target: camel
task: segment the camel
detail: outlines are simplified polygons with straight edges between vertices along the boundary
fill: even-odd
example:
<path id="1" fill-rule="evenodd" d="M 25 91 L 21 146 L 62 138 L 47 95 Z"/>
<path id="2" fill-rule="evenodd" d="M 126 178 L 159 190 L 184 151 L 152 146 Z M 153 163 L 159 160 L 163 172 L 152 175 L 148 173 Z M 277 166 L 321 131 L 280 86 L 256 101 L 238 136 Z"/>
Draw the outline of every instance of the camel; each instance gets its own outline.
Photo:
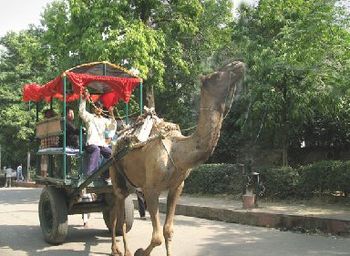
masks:
<path id="1" fill-rule="evenodd" d="M 172 255 L 171 250 L 173 231 L 173 223 L 176 205 L 184 185 L 184 181 L 189 174 L 192 168 L 206 161 L 214 150 L 219 138 L 223 119 L 230 109 L 235 96 L 238 96 L 241 90 L 245 67 L 242 62 L 235 61 L 227 65 L 216 72 L 202 78 L 200 107 L 198 124 L 194 133 L 189 136 L 183 136 L 176 124 L 161 122 L 152 129 L 151 134 L 155 134 L 163 127 L 167 133 L 148 141 L 143 147 L 134 148 L 119 161 L 114 161 L 110 169 L 115 199 L 114 206 L 110 212 L 112 227 L 112 255 L 123 255 L 116 242 L 115 235 L 117 219 L 124 219 L 124 199 L 130 194 L 125 183 L 129 182 L 143 190 L 153 228 L 151 240 L 148 246 L 144 249 L 140 248 L 135 252 L 134 256 L 149 256 L 154 247 L 161 245 L 164 237 L 165 241 L 167 256 Z M 159 217 L 159 197 L 162 191 L 168 191 L 166 216 L 162 235 Z M 124 223 L 123 229 L 124 255 L 130 256 L 131 254 L 128 248 Z"/>

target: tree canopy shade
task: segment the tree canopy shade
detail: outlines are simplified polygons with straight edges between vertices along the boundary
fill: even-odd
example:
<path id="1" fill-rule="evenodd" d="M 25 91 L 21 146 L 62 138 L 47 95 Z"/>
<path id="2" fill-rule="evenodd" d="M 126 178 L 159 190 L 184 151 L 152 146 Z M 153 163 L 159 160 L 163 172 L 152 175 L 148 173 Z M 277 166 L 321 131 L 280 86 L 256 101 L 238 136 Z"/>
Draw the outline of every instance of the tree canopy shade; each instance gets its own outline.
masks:
<path id="1" fill-rule="evenodd" d="M 245 98 L 247 107 L 238 124 L 243 132 L 242 137 L 249 138 L 250 143 L 254 144 L 258 143 L 273 148 L 279 148 L 283 150 L 283 163 L 287 164 L 287 154 L 289 146 L 300 147 L 300 142 L 305 140 L 307 146 L 311 141 L 310 128 L 321 124 L 319 120 L 328 119 L 342 127 L 347 127 L 350 120 L 349 111 L 349 75 L 350 62 L 349 47 L 350 43 L 349 24 L 349 18 L 337 4 L 335 0 L 261 0 L 256 8 L 241 7 L 239 19 L 233 24 L 233 33 L 232 37 L 235 48 L 235 55 L 244 59 L 248 66 L 247 81 L 249 96 Z M 327 138 L 328 145 L 331 146 L 331 138 Z M 318 137 L 319 142 L 324 138 Z M 322 129 L 329 129 L 325 125 Z"/>

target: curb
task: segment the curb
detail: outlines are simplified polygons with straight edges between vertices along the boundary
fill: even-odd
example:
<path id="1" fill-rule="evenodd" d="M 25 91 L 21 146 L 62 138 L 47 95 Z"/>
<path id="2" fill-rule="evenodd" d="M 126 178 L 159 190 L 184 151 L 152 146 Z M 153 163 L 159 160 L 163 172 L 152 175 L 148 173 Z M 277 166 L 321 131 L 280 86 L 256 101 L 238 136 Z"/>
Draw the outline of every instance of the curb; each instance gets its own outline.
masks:
<path id="1" fill-rule="evenodd" d="M 311 216 L 292 215 L 266 212 L 252 212 L 248 210 L 234 210 L 206 207 L 185 205 L 183 204 L 178 204 L 176 208 L 176 215 L 181 215 L 207 219 L 247 225 L 279 229 L 284 231 L 288 230 L 311 233 L 321 233 L 342 236 L 350 236 L 350 221 L 346 220 L 334 219 Z M 159 206 L 160 212 L 165 213 L 166 211 L 166 203 L 160 201 Z M 138 204 L 137 200 L 133 200 L 135 209 L 138 209 Z"/>
<path id="2" fill-rule="evenodd" d="M 36 182 L 13 182 L 13 184 L 12 182 L 13 186 L 18 187 L 35 188 L 40 188 L 44 187 L 44 185 L 40 185 L 35 183 Z"/>

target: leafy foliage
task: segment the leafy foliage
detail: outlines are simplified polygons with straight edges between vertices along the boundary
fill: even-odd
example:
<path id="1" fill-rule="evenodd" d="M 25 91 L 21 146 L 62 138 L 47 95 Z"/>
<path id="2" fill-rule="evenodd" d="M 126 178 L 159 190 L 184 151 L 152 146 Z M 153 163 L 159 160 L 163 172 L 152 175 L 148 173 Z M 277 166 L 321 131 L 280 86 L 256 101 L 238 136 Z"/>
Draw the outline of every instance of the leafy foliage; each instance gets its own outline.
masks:
<path id="1" fill-rule="evenodd" d="M 7 33 L 0 41 L 1 45 L 6 48 L 0 57 L 0 67 L 1 71 L 0 80 L 1 85 L 0 90 L 0 104 L 1 108 L 0 115 L 0 143 L 2 146 L 2 165 L 12 166 L 13 168 L 20 163 L 25 163 L 27 151 L 33 148 L 34 138 L 34 119 L 35 121 L 34 105 L 29 106 L 21 101 L 22 95 L 21 88 L 24 83 L 45 81 L 47 75 L 51 73 L 50 59 L 45 48 L 41 43 L 42 30 L 32 28 L 28 30 L 18 33 Z"/>
<path id="2" fill-rule="evenodd" d="M 206 164 L 198 167 L 193 170 L 190 175 L 185 181 L 185 185 L 184 190 L 185 193 L 192 193 L 215 194 L 225 193 L 234 194 L 241 194 L 243 187 L 243 180 L 242 171 L 240 166 L 231 164 Z"/>
<path id="3" fill-rule="evenodd" d="M 139 0 L 131 1 L 120 1 L 98 0 L 91 1 L 75 0 L 68 0 L 53 3 L 44 13 L 44 24 L 47 28 L 45 39 L 50 46 L 51 53 L 54 57 L 57 66 L 62 70 L 79 63 L 101 60 L 105 60 L 139 70 L 141 77 L 145 79 L 146 101 L 152 105 L 152 94 L 155 94 L 160 107 L 156 108 L 160 115 L 180 123 L 186 124 L 193 119 L 193 93 L 198 92 L 197 76 L 209 67 L 207 61 L 222 44 L 229 42 L 230 36 L 228 24 L 232 21 L 231 2 L 227 0 L 214 1 L 210 0 L 173 1 L 169 2 L 156 0 L 148 1 Z"/>
<path id="4" fill-rule="evenodd" d="M 247 76 L 247 96 L 241 99 L 246 103 L 246 109 L 240 116 L 240 120 L 236 122 L 241 133 L 237 137 L 253 145 L 258 143 L 267 147 L 275 147 L 287 150 L 290 146 L 299 147 L 301 141 L 306 141 L 306 145 L 325 143 L 329 146 L 349 141 L 347 132 L 349 120 L 349 98 L 348 94 L 350 58 L 349 53 L 350 38 L 348 17 L 338 5 L 336 1 L 313 0 L 309 1 L 299 0 L 261 0 L 256 8 L 242 7 L 237 21 L 233 23 L 233 41 L 235 48 L 235 55 L 243 58 L 248 67 Z M 225 144 L 235 145 L 237 141 L 225 142 L 220 140 L 220 145 Z M 237 114 L 232 112 L 229 118 L 237 120 Z M 232 131 L 224 129 L 223 139 L 227 138 L 226 134 Z M 332 135 L 336 131 L 337 135 Z"/>
<path id="5" fill-rule="evenodd" d="M 300 196 L 300 191 L 298 190 L 299 186 L 299 175 L 297 170 L 290 167 L 280 167 L 282 168 L 263 169 L 258 171 L 260 172 L 262 181 L 266 189 L 265 194 L 267 197 L 276 198 L 283 198 Z"/>
<path id="6" fill-rule="evenodd" d="M 138 70 L 141 77 L 145 79 L 144 85 L 148 92 L 146 101 L 153 92 L 157 97 L 157 110 L 161 116 L 179 123 L 184 127 L 192 126 L 197 113 L 192 109 L 198 98 L 198 74 L 210 70 L 211 58 L 221 45 L 230 41 L 230 28 L 228 24 L 232 22 L 231 1 L 227 0 L 213 1 L 215 0 L 165 1 L 156 0 L 146 1 L 142 0 L 124 1 L 94 0 L 90 1 L 80 0 L 60 0 L 50 3 L 42 15 L 42 28 L 32 27 L 20 33 L 10 33 L 1 39 L 1 44 L 6 50 L 1 53 L 1 104 L 7 105 L 2 108 L 1 117 L 11 118 L 6 122 L 0 121 L 2 131 L 0 143 L 7 144 L 12 140 L 14 146 L 7 149 L 4 162 L 15 163 L 23 159 L 26 148 L 33 148 L 33 126 L 34 114 L 27 111 L 28 106 L 20 102 L 22 85 L 29 82 L 45 83 L 67 69 L 82 63 L 105 60 Z M 11 153 L 17 151 L 18 145 L 29 145 L 21 148 L 19 157 Z M 138 101 L 139 93 L 136 92 L 131 105 Z M 131 113 L 140 112 L 137 107 L 132 106 Z M 124 108 L 122 103 L 120 108 Z"/>
<path id="7" fill-rule="evenodd" d="M 297 168 L 286 167 L 276 168 L 269 168 L 259 169 L 260 178 L 265 188 L 264 197 L 272 199 L 299 198 L 309 198 L 317 196 L 321 197 L 327 195 L 339 195 L 348 196 L 350 191 L 348 185 L 350 182 L 350 161 L 343 162 L 339 161 L 324 161 Z M 214 194 L 230 194 L 236 196 L 242 195 L 242 193 L 245 183 L 241 168 L 237 165 L 227 164 L 205 164 L 194 169 L 185 181 L 184 193 L 191 193 Z"/>
<path id="8" fill-rule="evenodd" d="M 1 45 L 6 48 L 0 52 L 0 81 L 1 127 L 0 144 L 8 146 L 2 161 L 13 164 L 24 160 L 27 149 L 33 147 L 34 105 L 28 113 L 28 106 L 21 102 L 21 86 L 28 82 L 45 83 L 66 69 L 81 63 L 99 60 L 105 60 L 138 70 L 145 81 L 144 85 L 148 92 L 145 99 L 151 102 L 150 94 L 156 96 L 157 112 L 163 117 L 180 124 L 181 128 L 193 128 L 197 115 L 196 106 L 199 100 L 198 76 L 234 58 L 241 58 L 247 65 L 246 92 L 236 104 L 224 124 L 219 145 L 210 162 L 236 162 L 236 156 L 240 146 L 247 143 L 279 148 L 298 147 L 304 139 L 307 146 L 349 146 L 349 88 L 350 54 L 349 15 L 339 7 L 339 1 L 311 0 L 261 0 L 256 8 L 242 6 L 238 20 L 233 20 L 230 0 L 180 1 L 143 0 L 121 1 L 99 0 L 59 0 L 49 5 L 43 13 L 42 28 L 31 27 L 19 33 L 9 33 L 0 40 Z M 137 91 L 131 105 L 139 101 Z M 138 108 L 133 106 L 132 112 L 139 112 Z"/>
<path id="9" fill-rule="evenodd" d="M 349 186 L 350 173 L 349 170 L 350 161 L 343 162 L 339 161 L 323 161 L 315 164 L 306 166 L 299 169 L 300 177 L 300 185 L 299 183 L 300 191 L 306 196 L 311 196 L 316 193 L 326 193 L 338 191 L 346 194 L 347 196 L 350 191 Z"/>

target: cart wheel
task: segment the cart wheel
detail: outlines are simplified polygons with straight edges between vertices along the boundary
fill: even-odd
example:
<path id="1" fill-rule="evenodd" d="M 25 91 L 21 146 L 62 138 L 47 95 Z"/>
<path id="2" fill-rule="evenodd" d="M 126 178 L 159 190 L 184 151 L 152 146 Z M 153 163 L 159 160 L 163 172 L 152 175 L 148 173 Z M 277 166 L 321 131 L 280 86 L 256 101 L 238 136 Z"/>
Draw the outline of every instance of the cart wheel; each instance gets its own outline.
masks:
<path id="1" fill-rule="evenodd" d="M 131 196 L 128 196 L 125 200 L 125 218 L 126 228 L 126 232 L 128 232 L 131 230 L 134 220 L 134 205 Z M 110 218 L 110 208 L 108 207 L 103 210 L 103 217 L 106 225 L 110 233 L 111 231 L 112 233 L 112 224 Z M 117 236 L 121 236 L 122 234 L 122 222 L 118 221 L 117 223 L 116 234 Z"/>
<path id="2" fill-rule="evenodd" d="M 63 243 L 67 235 L 68 231 L 68 220 L 67 216 L 68 214 L 66 201 L 63 193 L 54 187 L 45 187 L 42 191 L 40 198 L 39 205 L 39 217 L 41 229 L 44 236 L 45 241 L 51 244 L 59 244 Z"/>

